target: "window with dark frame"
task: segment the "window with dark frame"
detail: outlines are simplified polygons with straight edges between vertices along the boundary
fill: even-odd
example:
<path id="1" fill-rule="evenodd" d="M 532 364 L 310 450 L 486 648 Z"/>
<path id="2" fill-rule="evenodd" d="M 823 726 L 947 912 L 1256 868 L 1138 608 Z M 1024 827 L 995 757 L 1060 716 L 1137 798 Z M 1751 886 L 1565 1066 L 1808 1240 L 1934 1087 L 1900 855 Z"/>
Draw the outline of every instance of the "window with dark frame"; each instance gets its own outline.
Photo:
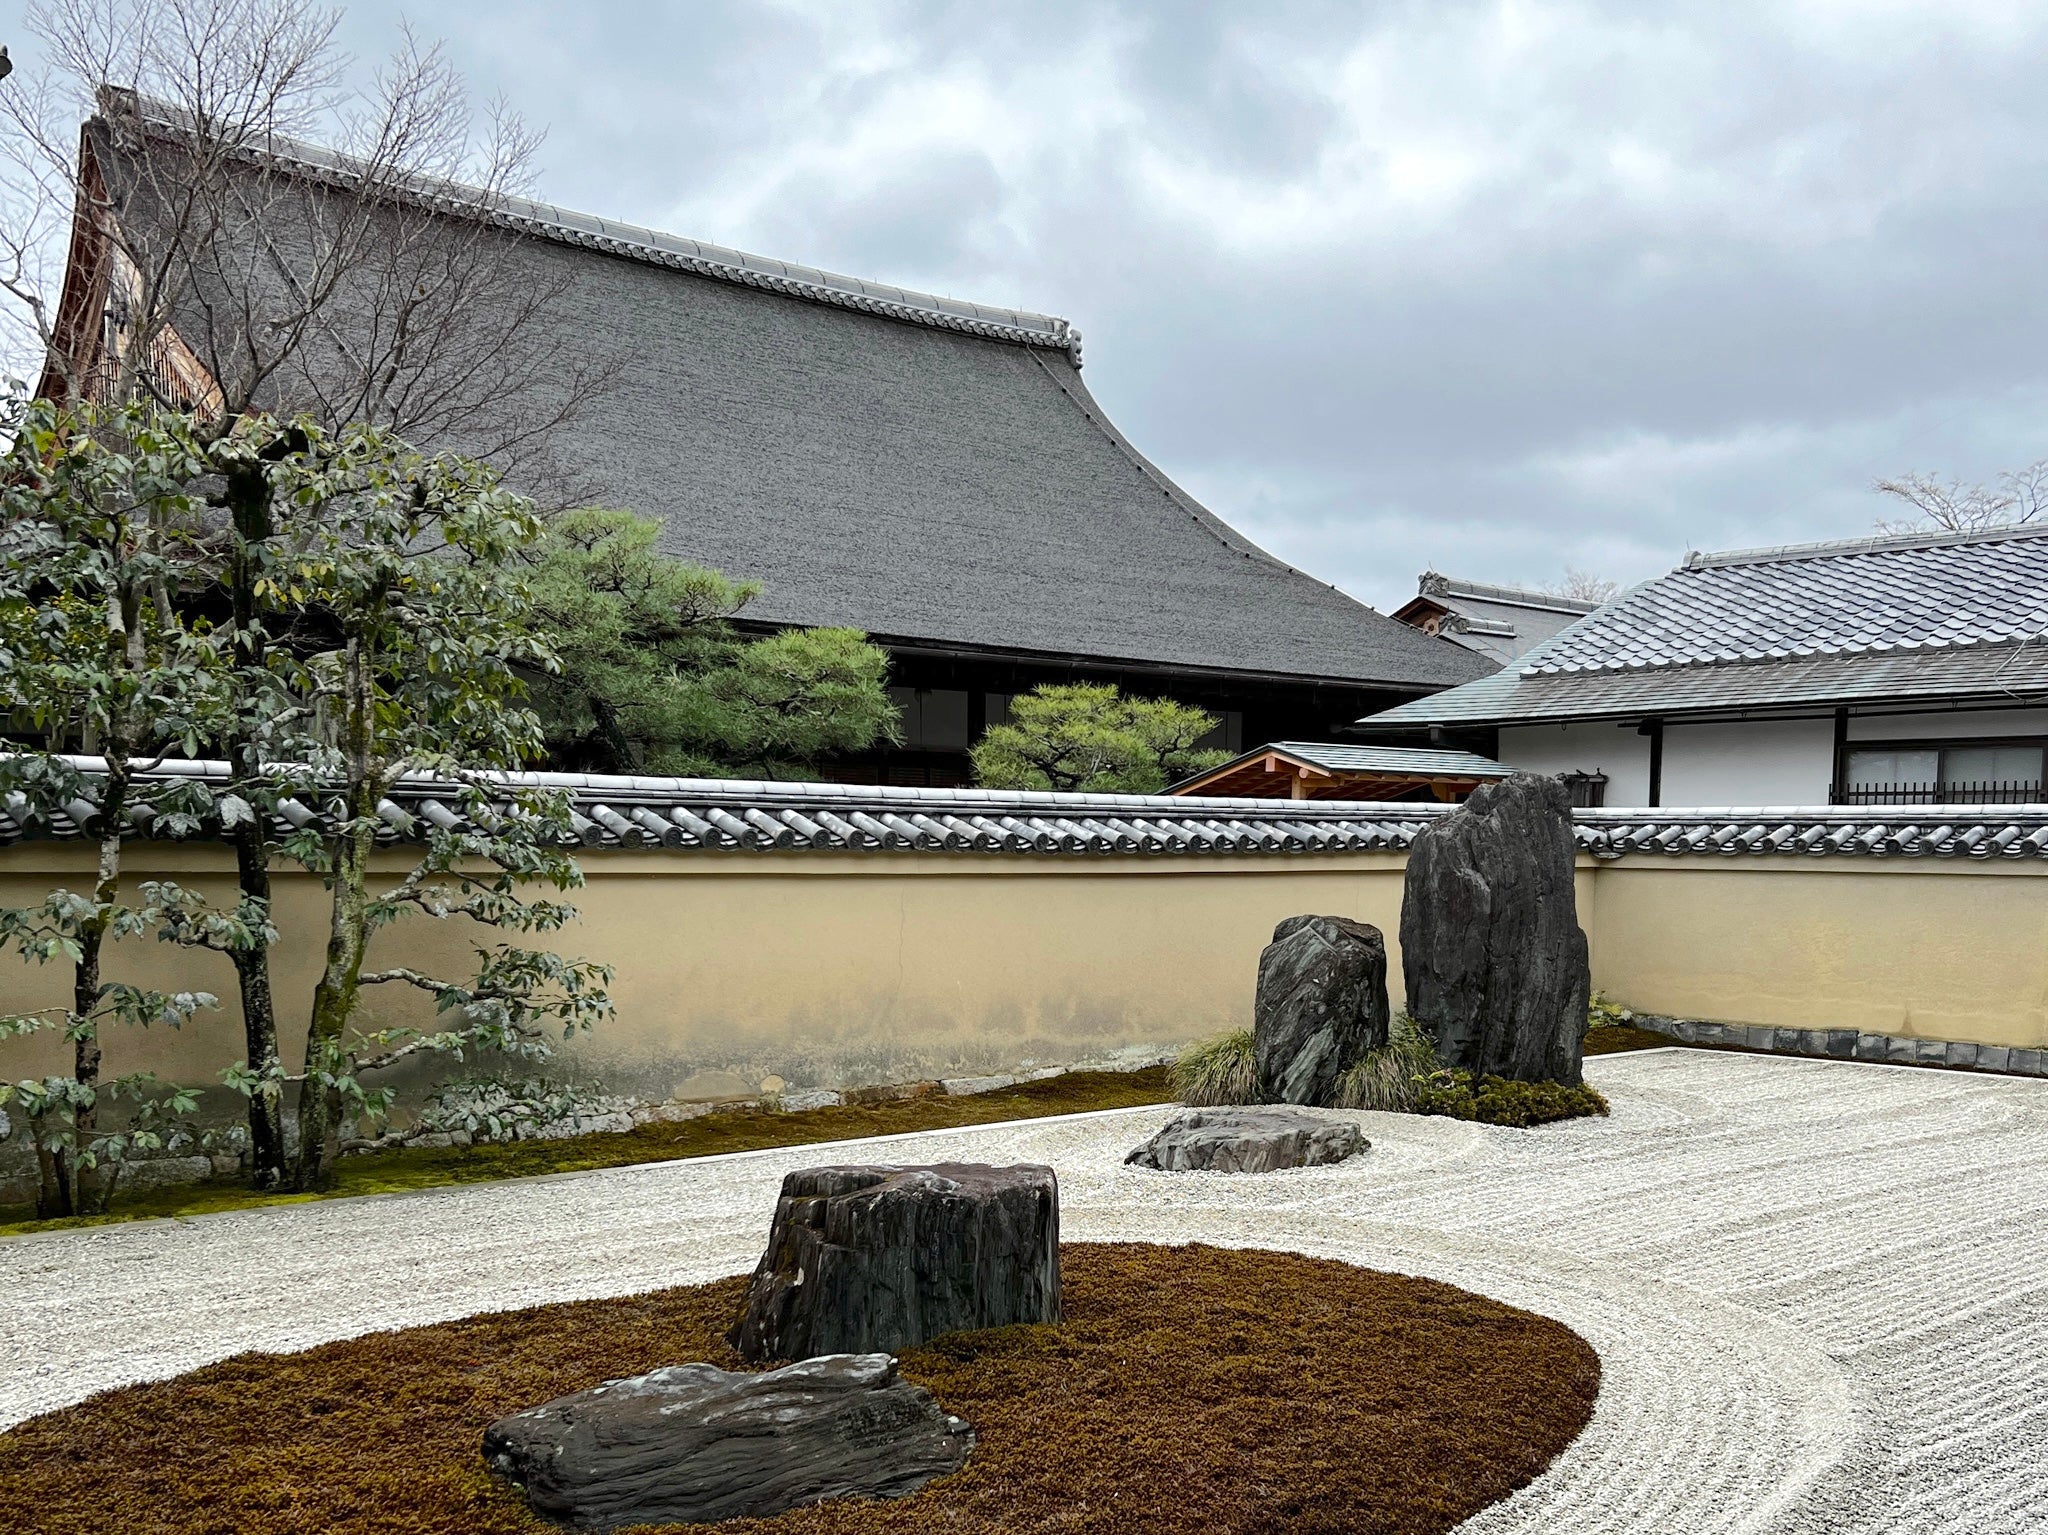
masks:
<path id="1" fill-rule="evenodd" d="M 2040 801 L 2044 796 L 2044 768 L 2048 768 L 2048 742 L 2030 738 L 1862 742 L 1844 747 L 1833 802 L 1847 805 L 1933 803 L 2012 803 Z"/>
<path id="2" fill-rule="evenodd" d="M 1557 775 L 1569 791 L 1572 808 L 1599 808 L 1603 806 L 1608 779 L 1604 773 L 1569 772 Z"/>

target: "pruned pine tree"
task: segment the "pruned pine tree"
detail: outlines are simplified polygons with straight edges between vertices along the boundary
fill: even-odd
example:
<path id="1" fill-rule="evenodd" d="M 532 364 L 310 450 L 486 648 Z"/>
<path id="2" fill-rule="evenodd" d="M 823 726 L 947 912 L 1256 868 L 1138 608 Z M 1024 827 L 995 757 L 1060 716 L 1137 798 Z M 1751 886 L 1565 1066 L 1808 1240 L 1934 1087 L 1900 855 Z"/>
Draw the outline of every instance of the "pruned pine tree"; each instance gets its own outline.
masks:
<path id="1" fill-rule="evenodd" d="M 274 468 L 286 550 L 258 582 L 263 599 L 297 615 L 295 630 L 274 647 L 291 693 L 312 708 L 300 755 L 318 816 L 281 841 L 282 851 L 322 876 L 331 897 L 325 962 L 312 998 L 304 1069 L 297 1082 L 297 1146 L 289 1181 L 302 1190 L 327 1182 L 344 1125 L 383 1113 L 391 1090 L 367 1080 L 416 1055 L 498 1052 L 531 1062 L 610 1013 L 607 967 L 498 939 L 475 944 L 475 971 L 458 979 L 369 962 L 376 933 L 408 917 L 464 918 L 494 932 L 545 933 L 564 927 L 575 908 L 532 890 L 570 891 L 581 883 L 566 795 L 501 777 L 540 755 L 542 725 L 527 704 L 522 672 L 554 670 L 553 652 L 534 628 L 532 601 L 517 558 L 542 532 L 533 508 L 475 461 L 429 457 L 369 427 L 331 433 L 305 421 L 301 445 Z M 364 1027 L 368 991 L 389 987 L 427 993 L 440 1027 Z M 374 862 L 394 819 L 425 842 L 423 855 L 387 883 Z M 442 786 L 415 819 L 389 799 L 402 780 L 418 774 Z M 264 1086 L 252 1069 L 235 1083 L 253 1092 Z"/>
<path id="2" fill-rule="evenodd" d="M 860 750 L 894 736 L 897 712 L 886 690 L 887 654 L 855 629 L 792 630 L 751 639 L 731 624 L 759 588 L 663 554 L 657 546 L 660 523 L 630 512 L 592 509 L 557 516 L 529 556 L 531 581 L 540 618 L 554 640 L 561 669 L 534 682 L 534 696 L 545 725 L 549 759 L 560 767 L 589 771 L 797 777 L 830 754 Z"/>
<path id="3" fill-rule="evenodd" d="M 1045 686 L 1011 699 L 1008 722 L 991 727 L 971 751 L 976 783 L 993 788 L 1156 793 L 1178 780 L 1220 764 L 1229 754 L 1197 746 L 1220 722 L 1202 710 L 1171 700 L 1127 696 L 1108 685 L 1067 684 Z"/>
<path id="4" fill-rule="evenodd" d="M 179 602 L 203 576 L 203 505 L 190 491 L 206 460 L 187 419 L 145 407 L 68 412 L 41 400 L 13 410 L 14 437 L 0 469 L 0 709 L 40 730 L 48 747 L 0 755 L 0 789 L 13 819 L 46 828 L 63 817 L 83 829 L 97 852 L 90 887 L 54 889 L 35 906 L 0 910 L 0 944 L 29 962 L 70 966 L 70 999 L 54 1007 L 0 1012 L 0 1037 L 54 1031 L 69 1045 L 69 1071 L 0 1085 L 27 1121 L 39 1165 L 37 1213 L 45 1218 L 104 1210 L 129 1157 L 161 1148 L 166 1124 L 191 1110 L 195 1096 L 143 1072 L 109 1073 L 106 1036 L 117 1027 L 178 1027 L 217 1001 L 210 993 L 160 991 L 107 978 L 110 945 L 182 924 L 231 931 L 247 914 L 209 912 L 195 896 L 166 881 L 129 889 L 122 871 L 123 837 L 144 824 L 174 836 L 248 817 L 249 807 L 190 778 L 150 781 L 147 760 L 178 751 L 190 757 L 227 715 L 227 665 L 216 635 L 184 615 Z"/>

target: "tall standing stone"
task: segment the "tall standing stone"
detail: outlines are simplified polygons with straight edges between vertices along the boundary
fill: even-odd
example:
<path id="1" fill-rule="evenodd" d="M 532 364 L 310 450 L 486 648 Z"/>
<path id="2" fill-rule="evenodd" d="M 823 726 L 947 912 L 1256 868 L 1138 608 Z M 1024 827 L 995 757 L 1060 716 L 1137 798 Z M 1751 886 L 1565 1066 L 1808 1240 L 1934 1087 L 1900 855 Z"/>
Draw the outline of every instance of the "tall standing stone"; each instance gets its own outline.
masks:
<path id="1" fill-rule="evenodd" d="M 1283 919 L 1261 956 L 1254 1019 L 1255 1057 L 1261 1094 L 1271 1102 L 1330 1106 L 1340 1077 L 1368 1051 L 1387 1043 L 1389 1020 L 1384 937 L 1376 927 L 1342 917 L 1306 915 Z"/>
<path id="2" fill-rule="evenodd" d="M 1061 1320 L 1057 1183 L 1051 1167 L 942 1164 L 924 1167 L 831 1166 L 788 1173 L 775 1210 L 768 1246 L 751 1282 L 745 1313 L 730 1337 L 733 1345 L 748 1361 L 799 1360 L 825 1354 L 899 1352 L 945 1332 Z"/>
<path id="3" fill-rule="evenodd" d="M 1434 1037 L 1444 1065 L 1518 1080 L 1581 1081 L 1581 1045 L 1591 991 L 1587 941 L 1576 920 L 1574 874 L 1576 855 L 1568 792 L 1557 778 L 1519 774 L 1487 785 L 1417 835 L 1408 859 L 1400 933 L 1408 1013 Z"/>

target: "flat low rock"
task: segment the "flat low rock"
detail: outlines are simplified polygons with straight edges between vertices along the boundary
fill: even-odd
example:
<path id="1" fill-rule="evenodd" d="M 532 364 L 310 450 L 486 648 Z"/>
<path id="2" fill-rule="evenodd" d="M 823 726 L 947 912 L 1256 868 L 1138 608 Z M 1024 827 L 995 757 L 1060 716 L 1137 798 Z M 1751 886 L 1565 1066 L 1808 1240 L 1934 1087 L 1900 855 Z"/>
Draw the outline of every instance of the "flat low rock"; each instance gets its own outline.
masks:
<path id="1" fill-rule="evenodd" d="M 743 1357 L 755 1362 L 908 1348 L 947 1332 L 1060 1321 L 1058 1189 L 1051 1167 L 942 1164 L 927 1166 L 830 1166 L 788 1173 L 775 1210 L 766 1251 L 752 1278 L 745 1311 L 730 1340 Z"/>
<path id="2" fill-rule="evenodd" d="M 1144 1145 L 1127 1155 L 1126 1164 L 1168 1171 L 1208 1171 L 1253 1173 L 1334 1164 L 1368 1149 L 1370 1144 L 1356 1125 L 1287 1107 L 1189 1109 L 1175 1116 Z"/>
<path id="3" fill-rule="evenodd" d="M 887 1354 L 825 1356 L 759 1374 L 726 1372 L 704 1363 L 673 1366 L 572 1394 L 495 1421 L 484 1434 L 483 1453 L 492 1471 L 519 1485 L 536 1513 L 577 1529 L 607 1530 L 626 1525 L 703 1522 L 771 1514 L 840 1497 L 901 1497 L 962 1466 L 974 1442 L 970 1425 L 940 1408 L 928 1391 L 898 1378 L 896 1361 Z"/>

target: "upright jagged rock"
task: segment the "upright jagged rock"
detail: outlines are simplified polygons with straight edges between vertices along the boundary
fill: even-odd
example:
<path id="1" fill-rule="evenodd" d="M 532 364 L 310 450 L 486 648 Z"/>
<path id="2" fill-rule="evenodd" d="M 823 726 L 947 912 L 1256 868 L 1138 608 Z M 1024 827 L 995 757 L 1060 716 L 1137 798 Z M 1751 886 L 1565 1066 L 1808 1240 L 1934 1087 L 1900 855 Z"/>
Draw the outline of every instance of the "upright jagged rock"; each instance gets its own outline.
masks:
<path id="1" fill-rule="evenodd" d="M 1576 853 L 1568 792 L 1556 778 L 1521 774 L 1487 785 L 1418 834 L 1409 853 L 1400 930 L 1408 1013 L 1432 1035 L 1443 1064 L 1511 1079 L 1578 1084 L 1590 986 L 1587 940 L 1576 919 L 1574 875 Z"/>
<path id="2" fill-rule="evenodd" d="M 581 1530 L 760 1517 L 838 1497 L 901 1497 L 962 1466 L 974 1442 L 969 1425 L 940 1408 L 928 1391 L 898 1378 L 896 1360 L 884 1354 L 819 1358 L 765 1373 L 730 1373 L 704 1363 L 674 1366 L 584 1390 L 495 1421 L 486 1431 L 482 1448 L 490 1469 L 521 1486 L 535 1512 Z"/>
<path id="3" fill-rule="evenodd" d="M 800 1359 L 834 1353 L 898 1352 L 945 1332 L 1060 1321 L 1058 1187 L 1051 1167 L 941 1164 L 927 1167 L 837 1166 L 793 1171 L 784 1180 L 766 1251 L 753 1277 L 744 1315 L 731 1336 L 734 1347 L 748 1360 Z"/>
<path id="4" fill-rule="evenodd" d="M 1389 1019 L 1384 938 L 1378 928 L 1343 917 L 1306 915 L 1281 920 L 1260 959 L 1254 1023 L 1255 1058 L 1261 1095 L 1269 1101 L 1329 1107 L 1342 1074 L 1368 1051 L 1387 1043 Z"/>

